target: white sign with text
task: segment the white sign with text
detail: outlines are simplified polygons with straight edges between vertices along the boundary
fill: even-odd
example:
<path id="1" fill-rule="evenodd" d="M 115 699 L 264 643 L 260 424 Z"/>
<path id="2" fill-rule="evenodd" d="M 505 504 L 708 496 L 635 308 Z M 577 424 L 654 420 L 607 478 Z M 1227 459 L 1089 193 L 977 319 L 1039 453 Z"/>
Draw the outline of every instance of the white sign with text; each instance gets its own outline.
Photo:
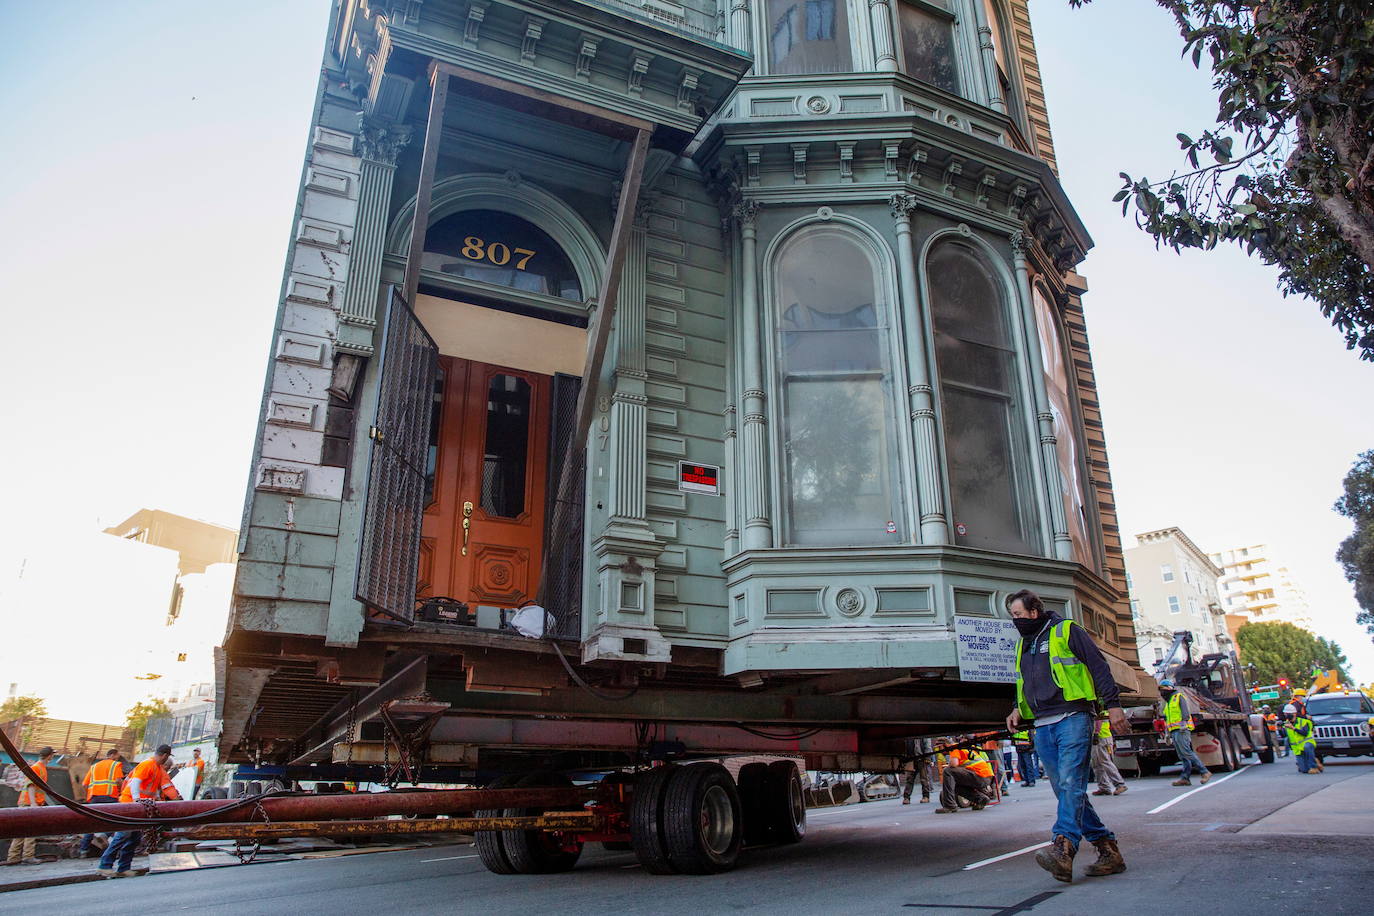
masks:
<path id="1" fill-rule="evenodd" d="M 954 619 L 957 639 L 957 653 L 960 679 L 964 681 L 1011 683 L 1016 682 L 1015 653 L 1019 636 L 1011 620 L 957 615 Z"/>

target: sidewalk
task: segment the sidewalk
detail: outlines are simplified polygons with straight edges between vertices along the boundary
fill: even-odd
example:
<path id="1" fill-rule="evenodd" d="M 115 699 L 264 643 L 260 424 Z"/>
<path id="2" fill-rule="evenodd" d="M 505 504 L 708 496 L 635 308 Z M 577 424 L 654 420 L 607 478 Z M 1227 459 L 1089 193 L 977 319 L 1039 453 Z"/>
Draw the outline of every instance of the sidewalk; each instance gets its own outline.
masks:
<path id="1" fill-rule="evenodd" d="M 1239 831 L 1240 835 L 1306 835 L 1374 837 L 1374 768 L 1369 771 L 1328 786 L 1274 812 Z"/>

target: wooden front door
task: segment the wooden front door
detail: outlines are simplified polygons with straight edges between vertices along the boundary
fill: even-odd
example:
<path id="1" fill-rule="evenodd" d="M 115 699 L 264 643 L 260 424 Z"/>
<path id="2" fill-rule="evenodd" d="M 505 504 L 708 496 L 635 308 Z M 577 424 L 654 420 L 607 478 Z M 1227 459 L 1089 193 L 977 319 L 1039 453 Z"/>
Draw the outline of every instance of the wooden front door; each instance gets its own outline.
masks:
<path id="1" fill-rule="evenodd" d="M 441 376 L 436 385 L 430 461 L 432 486 L 423 521 L 418 589 L 419 597 L 451 597 L 474 606 L 518 607 L 533 601 L 539 584 L 545 527 L 550 389 L 550 376 L 449 357 L 440 357 Z"/>

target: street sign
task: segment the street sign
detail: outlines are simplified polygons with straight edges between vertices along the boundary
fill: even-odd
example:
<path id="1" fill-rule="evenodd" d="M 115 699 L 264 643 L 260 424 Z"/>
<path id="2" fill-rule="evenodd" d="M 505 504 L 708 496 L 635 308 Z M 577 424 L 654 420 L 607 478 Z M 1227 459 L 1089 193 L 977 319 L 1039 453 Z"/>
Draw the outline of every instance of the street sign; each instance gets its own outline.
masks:
<path id="1" fill-rule="evenodd" d="M 1269 691 L 1255 692 L 1251 694 L 1251 699 L 1256 701 L 1261 700 L 1277 700 L 1280 696 L 1279 692 L 1275 690 L 1276 691 Z"/>

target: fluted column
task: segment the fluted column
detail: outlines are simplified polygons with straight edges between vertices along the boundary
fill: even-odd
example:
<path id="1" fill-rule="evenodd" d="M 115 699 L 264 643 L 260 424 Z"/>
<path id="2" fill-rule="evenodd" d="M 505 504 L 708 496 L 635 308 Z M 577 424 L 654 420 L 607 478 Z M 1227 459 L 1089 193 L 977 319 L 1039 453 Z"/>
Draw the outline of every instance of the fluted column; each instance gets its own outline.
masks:
<path id="1" fill-rule="evenodd" d="M 360 118 L 358 145 L 361 160 L 357 217 L 350 253 L 348 273 L 340 308 L 340 332 L 336 347 L 339 351 L 365 357 L 373 353 L 373 330 L 376 326 L 387 218 L 397 158 L 411 138 L 411 127 L 379 123 Z"/>
<path id="2" fill-rule="evenodd" d="M 730 0 L 730 4 L 728 20 L 730 30 L 729 35 L 730 43 L 735 47 L 747 52 L 752 51 L 752 32 L 749 0 Z"/>
<path id="3" fill-rule="evenodd" d="M 616 322 L 617 343 L 614 393 L 611 406 L 609 504 L 612 525 L 623 522 L 645 527 L 646 451 L 646 415 L 647 411 L 645 355 L 646 271 L 647 259 L 646 232 L 647 208 L 642 200 L 628 240 Z"/>
<path id="4" fill-rule="evenodd" d="M 894 37 L 893 11 L 889 0 L 869 0 L 870 17 L 875 50 L 876 68 L 880 71 L 895 71 L 899 70 Z"/>
<path id="5" fill-rule="evenodd" d="M 742 288 L 741 293 L 742 334 L 741 351 L 744 387 L 743 396 L 743 427 L 742 472 L 745 494 L 745 525 L 741 546 L 746 550 L 773 547 L 773 536 L 769 487 L 771 479 L 767 432 L 767 406 L 761 348 L 762 321 L 758 284 L 756 217 L 761 206 L 757 201 L 746 199 L 735 207 L 734 216 L 740 227 Z"/>
<path id="6" fill-rule="evenodd" d="M 1040 463 L 1042 467 L 1041 506 L 1048 502 L 1048 516 L 1054 556 L 1062 560 L 1074 560 L 1073 544 L 1068 531 L 1058 460 L 1057 440 L 1052 413 L 1049 406 L 1044 369 L 1025 252 L 1027 241 L 1024 233 L 1018 230 L 1010 236 L 1020 309 L 1013 310 L 1020 318 L 1022 346 L 1027 354 L 1040 443 Z"/>
<path id="7" fill-rule="evenodd" d="M 890 203 L 898 244 L 898 270 L 903 312 L 907 331 L 908 372 L 910 377 L 909 404 L 915 450 L 917 491 L 920 523 L 920 541 L 924 544 L 949 544 L 949 532 L 942 485 L 941 458 L 933 392 L 933 379 L 927 352 L 918 286 L 914 247 L 911 231 L 911 216 L 916 206 L 916 198 L 906 193 L 891 196 Z"/>

